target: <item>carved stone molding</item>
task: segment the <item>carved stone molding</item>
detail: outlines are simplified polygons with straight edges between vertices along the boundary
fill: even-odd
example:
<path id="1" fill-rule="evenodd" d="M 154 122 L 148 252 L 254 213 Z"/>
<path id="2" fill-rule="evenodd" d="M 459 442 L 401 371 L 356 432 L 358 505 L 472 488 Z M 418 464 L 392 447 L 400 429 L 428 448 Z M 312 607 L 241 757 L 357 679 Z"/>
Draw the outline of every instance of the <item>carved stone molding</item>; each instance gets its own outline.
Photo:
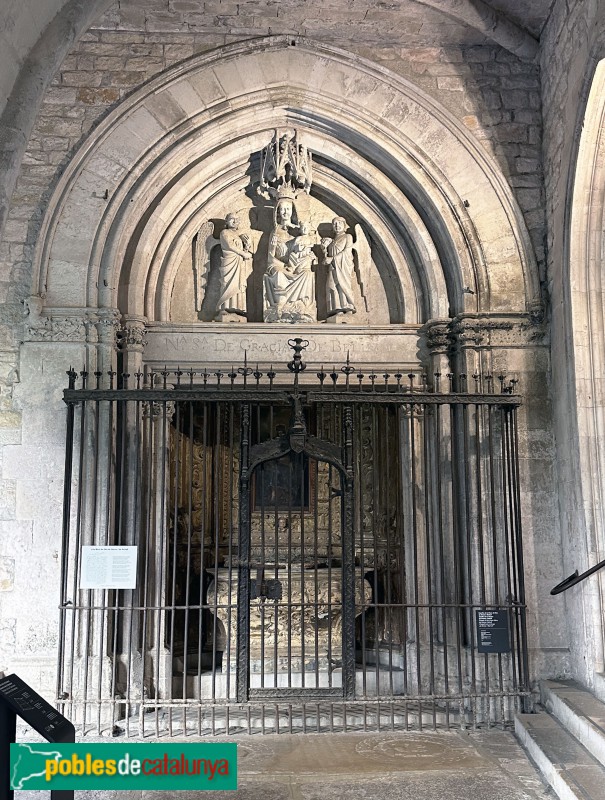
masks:
<path id="1" fill-rule="evenodd" d="M 86 321 L 82 318 L 56 317 L 46 317 L 39 320 L 38 324 L 34 325 L 26 325 L 25 337 L 27 341 L 66 342 L 87 342 L 87 336 Z"/>
<path id="2" fill-rule="evenodd" d="M 426 345 L 432 355 L 442 354 L 451 354 L 464 348 L 512 348 L 547 344 L 547 334 L 542 319 L 543 315 L 534 308 L 526 315 L 500 317 L 494 316 L 460 316 L 448 322 L 443 320 L 429 321 L 422 330 L 426 338 Z"/>
<path id="3" fill-rule="evenodd" d="M 467 347 L 489 347 L 493 348 L 504 347 L 522 347 L 546 344 L 546 331 L 534 313 L 512 317 L 464 317 L 453 320 L 450 326 L 450 337 L 453 349 L 461 349 Z"/>
<path id="4" fill-rule="evenodd" d="M 116 346 L 116 333 L 119 326 L 119 312 L 114 309 L 104 309 L 96 310 L 83 308 L 43 310 L 44 297 L 32 296 L 24 302 L 24 341 L 37 342 L 79 342 L 85 344 L 105 343 Z"/>

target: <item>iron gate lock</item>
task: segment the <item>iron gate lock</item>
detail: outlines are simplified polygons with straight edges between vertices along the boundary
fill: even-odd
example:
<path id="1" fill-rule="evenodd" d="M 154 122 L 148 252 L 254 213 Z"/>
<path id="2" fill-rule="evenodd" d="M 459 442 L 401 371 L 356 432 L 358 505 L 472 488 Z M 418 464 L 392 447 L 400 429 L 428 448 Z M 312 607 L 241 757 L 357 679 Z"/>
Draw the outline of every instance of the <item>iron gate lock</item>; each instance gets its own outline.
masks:
<path id="1" fill-rule="evenodd" d="M 263 599 L 282 600 L 282 585 L 280 581 L 276 579 L 261 580 L 251 579 L 250 584 L 250 599 Z"/>

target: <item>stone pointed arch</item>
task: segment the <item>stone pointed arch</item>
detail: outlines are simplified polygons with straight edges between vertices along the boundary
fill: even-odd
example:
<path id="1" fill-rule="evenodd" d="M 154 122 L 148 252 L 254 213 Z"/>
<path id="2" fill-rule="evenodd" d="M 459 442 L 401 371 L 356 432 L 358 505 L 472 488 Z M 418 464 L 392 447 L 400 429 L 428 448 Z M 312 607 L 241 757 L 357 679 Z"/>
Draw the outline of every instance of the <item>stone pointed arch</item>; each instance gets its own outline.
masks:
<path id="1" fill-rule="evenodd" d="M 327 169 L 339 164 L 340 175 L 359 189 L 357 210 L 362 219 L 374 202 L 375 235 L 391 242 L 394 279 L 402 298 L 405 291 L 406 322 L 416 323 L 457 313 L 520 313 L 539 295 L 539 284 L 532 249 L 522 216 L 497 165 L 474 138 L 452 115 L 411 83 L 374 64 L 336 48 L 290 37 L 270 37 L 231 45 L 188 60 L 158 76 L 121 103 L 92 133 L 66 170 L 51 199 L 36 254 L 34 292 L 45 294 L 50 307 L 120 308 L 121 313 L 161 318 L 165 308 L 166 283 L 150 281 L 150 267 L 170 281 L 171 264 L 157 262 L 162 248 L 171 255 L 176 248 L 166 246 L 166 232 L 190 201 L 196 185 L 199 205 L 211 202 L 215 192 L 238 184 L 232 164 L 244 165 L 243 155 L 273 127 L 285 124 L 301 127 L 325 152 Z"/>
<path id="2" fill-rule="evenodd" d="M 559 418 L 559 444 L 562 456 L 561 502 L 563 510 L 564 557 L 571 570 L 578 568 L 582 571 L 605 557 L 605 269 L 604 246 L 605 216 L 605 58 L 596 64 L 584 112 L 575 162 L 570 178 L 570 199 L 567 212 L 568 279 L 563 282 L 564 302 L 558 313 L 565 323 L 555 334 L 559 358 L 554 360 L 553 372 L 560 385 L 556 411 L 565 418 Z M 582 664 L 582 679 L 593 687 L 605 664 L 603 576 L 587 581 L 581 591 L 567 597 L 567 603 L 578 604 L 574 612 L 586 621 L 572 642 L 578 664 Z M 602 684 L 597 687 L 602 695 L 605 688 Z M 562 330 L 566 342 L 559 341 Z"/>

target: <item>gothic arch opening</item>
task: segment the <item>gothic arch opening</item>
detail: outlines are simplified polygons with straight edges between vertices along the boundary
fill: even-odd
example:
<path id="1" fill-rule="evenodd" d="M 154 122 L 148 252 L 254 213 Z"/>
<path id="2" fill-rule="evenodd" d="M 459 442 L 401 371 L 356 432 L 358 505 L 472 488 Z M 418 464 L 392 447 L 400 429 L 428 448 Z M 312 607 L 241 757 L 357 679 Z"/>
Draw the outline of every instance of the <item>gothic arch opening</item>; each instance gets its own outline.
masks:
<path id="1" fill-rule="evenodd" d="M 417 324 L 462 313 L 521 312 L 538 296 L 538 283 L 531 249 L 520 214 L 498 169 L 459 123 L 415 87 L 375 66 L 337 50 L 298 40 L 294 48 L 286 38 L 275 37 L 225 48 L 178 65 L 133 94 L 97 128 L 66 171 L 51 201 L 37 256 L 37 291 L 46 296 L 46 307 L 118 308 L 121 313 L 156 321 L 167 320 L 175 276 L 200 222 L 221 211 L 245 190 L 251 154 L 257 153 L 274 127 L 301 129 L 317 157 L 317 195 L 342 199 L 342 209 L 371 226 L 384 286 L 391 292 L 390 321 Z"/>
<path id="2" fill-rule="evenodd" d="M 586 104 L 571 186 L 571 198 L 568 216 L 568 294 L 567 329 L 571 332 L 567 365 L 567 403 L 576 410 L 564 434 L 567 440 L 574 440 L 570 451 L 577 460 L 575 467 L 576 482 L 571 490 L 573 495 L 567 553 L 578 564 L 588 567 L 601 560 L 605 552 L 603 505 L 603 479 L 605 467 L 605 453 L 603 446 L 604 405 L 603 400 L 605 386 L 602 367 L 605 353 L 603 232 L 605 224 L 605 61 L 601 59 L 596 66 Z M 589 641 L 591 651 L 587 666 L 587 679 L 591 684 L 604 667 L 603 619 L 603 582 L 601 578 L 584 588 L 580 602 L 586 607 L 583 612 L 592 635 L 582 639 L 582 652 Z"/>

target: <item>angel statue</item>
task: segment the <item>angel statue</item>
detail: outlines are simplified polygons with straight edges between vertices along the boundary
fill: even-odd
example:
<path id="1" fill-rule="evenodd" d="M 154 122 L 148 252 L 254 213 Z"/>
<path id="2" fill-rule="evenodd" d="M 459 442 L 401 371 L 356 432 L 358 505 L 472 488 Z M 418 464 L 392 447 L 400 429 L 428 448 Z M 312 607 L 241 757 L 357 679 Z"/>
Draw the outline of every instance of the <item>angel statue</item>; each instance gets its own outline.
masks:
<path id="1" fill-rule="evenodd" d="M 321 244 L 324 254 L 324 264 L 329 265 L 329 270 L 327 284 L 327 297 L 328 317 L 343 313 L 356 313 L 353 291 L 355 264 L 353 251 L 357 250 L 357 269 L 362 296 L 367 312 L 368 308 L 366 292 L 368 283 L 371 260 L 370 246 L 360 225 L 355 226 L 356 241 L 347 231 L 347 221 L 342 217 L 335 217 L 332 222 L 333 236 L 322 239 Z"/>
<path id="2" fill-rule="evenodd" d="M 214 224 L 208 221 L 200 230 L 197 235 L 195 266 L 196 284 L 196 310 L 200 311 L 207 282 L 210 265 L 210 252 L 220 242 L 222 253 L 219 270 L 220 278 L 220 292 L 215 319 L 221 321 L 226 319 L 234 321 L 240 318 L 243 322 L 247 316 L 246 297 L 247 281 L 253 270 L 253 251 L 251 238 L 248 234 L 239 232 L 239 219 L 236 214 L 230 213 L 225 218 L 225 226 L 218 241 L 214 236 Z"/>

